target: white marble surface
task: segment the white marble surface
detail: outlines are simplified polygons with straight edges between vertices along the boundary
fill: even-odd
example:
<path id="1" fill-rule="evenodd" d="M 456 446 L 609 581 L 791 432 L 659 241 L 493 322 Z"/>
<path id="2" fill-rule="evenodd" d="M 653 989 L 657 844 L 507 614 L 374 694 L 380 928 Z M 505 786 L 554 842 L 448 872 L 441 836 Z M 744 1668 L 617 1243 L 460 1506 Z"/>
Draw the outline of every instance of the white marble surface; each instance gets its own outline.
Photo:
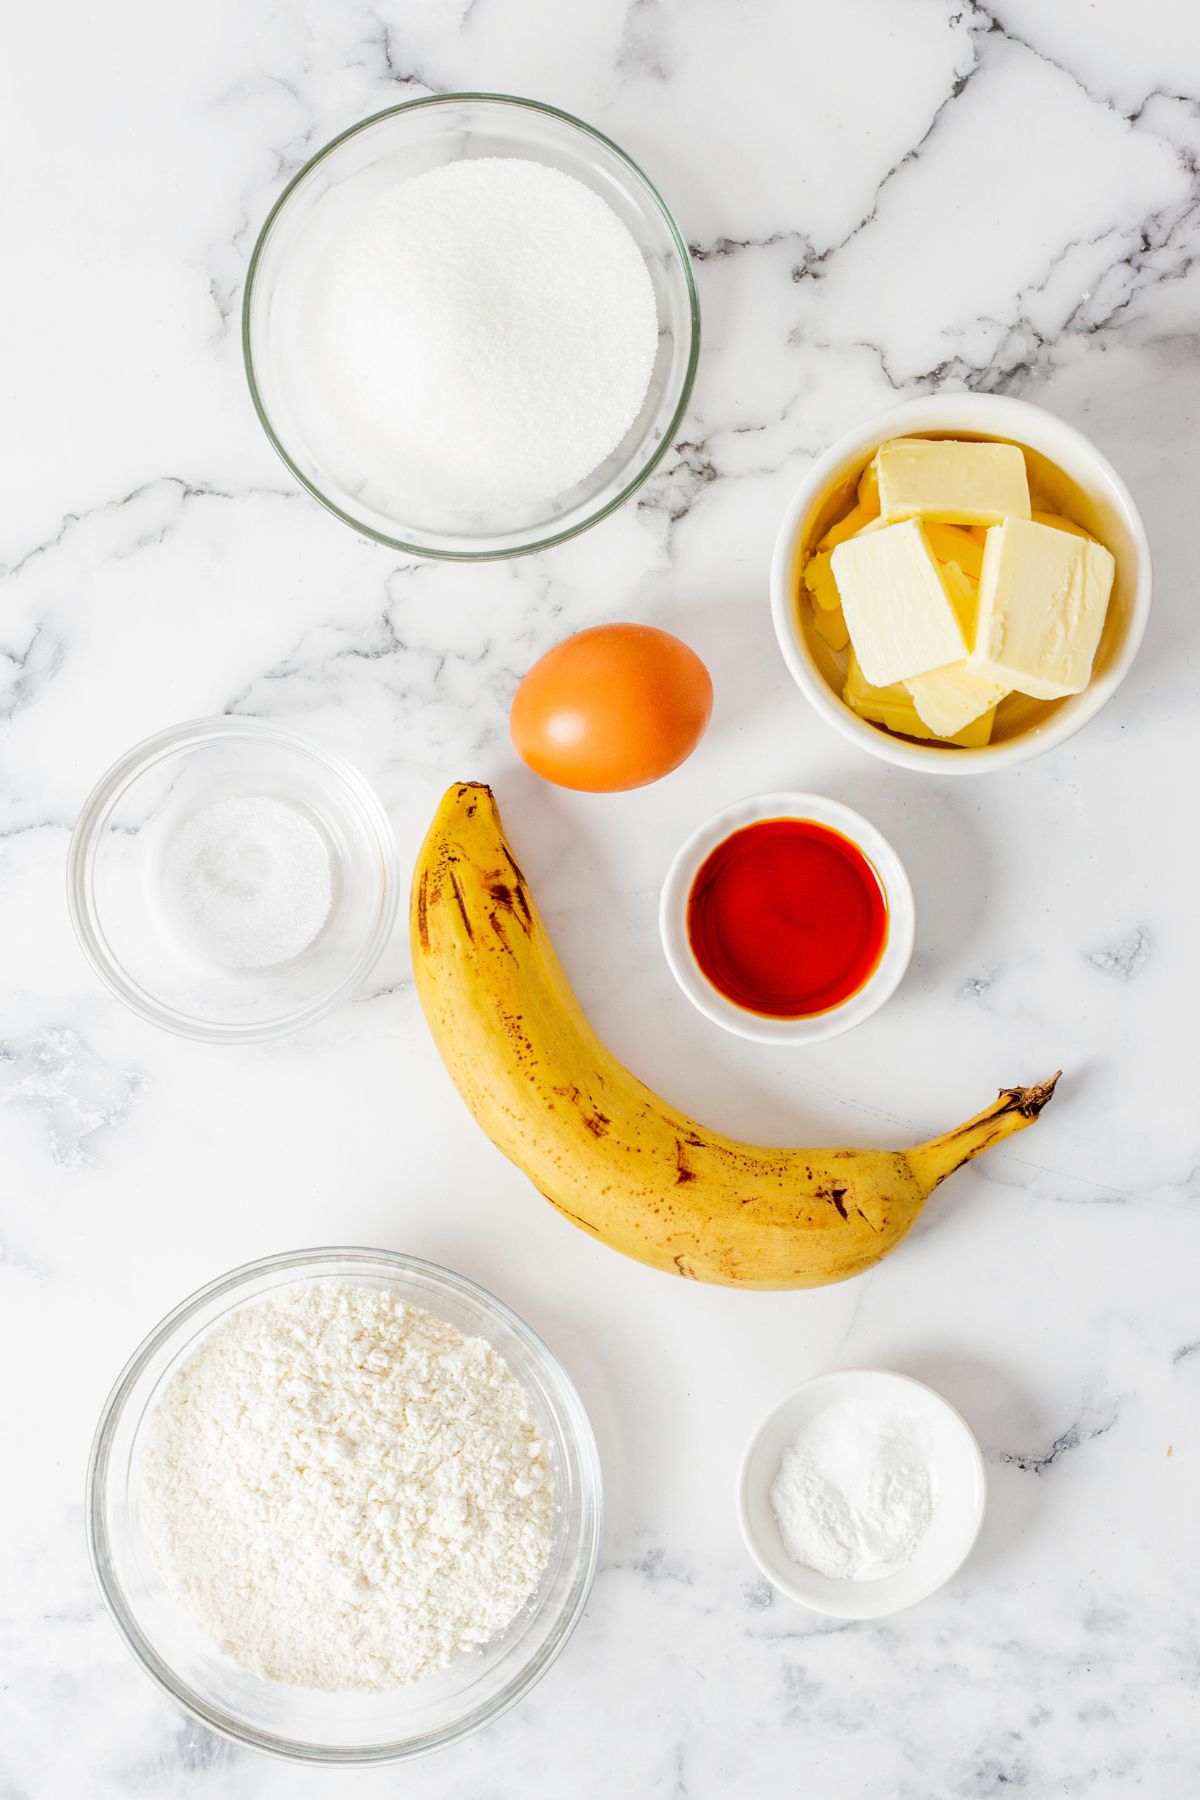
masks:
<path id="1" fill-rule="evenodd" d="M 14 11 L 4 54 L 4 504 L 0 518 L 0 841 L 3 1442 L 0 1793 L 8 1800 L 283 1800 L 403 1793 L 424 1800 L 558 1800 L 566 1794 L 697 1800 L 954 1800 L 995 1795 L 1188 1798 L 1200 1788 L 1200 1659 L 1197 990 L 1195 451 L 1200 393 L 1200 41 L 1190 0 L 1004 0 L 995 11 L 954 0 L 577 0 L 321 0 L 61 5 Z M 285 1247 L 337 1240 L 399 1246 L 461 1268 L 507 1296 L 562 1354 L 593 1412 L 608 1483 L 604 1561 L 585 1620 L 544 1685 L 495 1729 L 425 1765 L 359 1776 L 291 1770 L 226 1745 L 173 1712 L 127 1658 L 99 1605 L 84 1554 L 81 1496 L 89 1434 L 111 1378 L 134 1343 L 179 1297 L 232 1264 Z M 298 1041 L 239 1052 L 161 1036 L 104 995 L 75 948 L 62 897 L 68 829 L 93 779 L 134 739 L 179 719 L 229 710 L 288 720 L 358 761 L 387 799 L 406 859 L 447 780 L 491 779 L 584 1002 L 617 1051 L 675 1100 L 730 1132 L 784 1141 L 909 1140 L 972 1112 L 999 1084 L 1068 1071 L 1039 1129 L 939 1191 L 910 1242 L 868 1278 L 816 1294 L 746 1295 L 671 1283 L 572 1232 L 495 1153 L 463 1111 L 427 1039 L 399 943 L 368 994 Z M 259 432 L 244 390 L 235 320 L 256 225 L 298 162 L 352 119 L 407 96 L 459 86 L 529 93 L 581 113 L 626 146 L 660 183 L 696 250 L 706 330 L 699 375 L 682 438 L 638 502 L 585 538 L 537 559 L 477 570 L 415 564 L 360 541 L 295 490 Z M 806 463 L 840 430 L 899 394 L 959 384 L 1034 398 L 1092 433 L 1139 495 L 1157 555 L 1157 605 L 1141 660 L 1120 696 L 1081 738 L 1019 773 L 963 783 L 903 776 L 846 747 L 813 717 L 786 678 L 768 626 L 765 572 L 776 519 Z M 765 785 L 818 787 L 870 813 L 909 860 L 921 909 L 915 966 L 897 1001 L 857 1033 L 803 1053 L 773 1053 L 718 1034 L 675 992 L 656 943 L 655 892 L 674 844 L 715 805 Z M 804 1375 L 874 1362 L 929 1378 L 966 1412 L 987 1450 L 993 1502 L 978 1553 L 950 1589 L 907 1617 L 847 1628 L 772 1599 L 741 1549 L 731 1499 L 736 1459 L 757 1415 Z M 717 673 L 715 722 L 697 757 L 665 784 L 621 798 L 550 791 L 513 764 L 504 717 L 518 673 L 567 630 L 614 617 L 656 621 L 685 635 Z"/>

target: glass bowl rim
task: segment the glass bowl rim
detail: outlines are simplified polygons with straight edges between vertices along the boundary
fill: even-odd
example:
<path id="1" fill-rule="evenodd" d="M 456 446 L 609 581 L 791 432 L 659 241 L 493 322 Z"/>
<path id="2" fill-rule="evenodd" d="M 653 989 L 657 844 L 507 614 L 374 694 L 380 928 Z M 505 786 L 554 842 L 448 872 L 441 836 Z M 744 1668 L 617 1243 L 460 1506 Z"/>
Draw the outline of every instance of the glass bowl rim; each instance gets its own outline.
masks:
<path id="1" fill-rule="evenodd" d="M 664 457 L 686 412 L 694 383 L 700 349 L 700 307 L 691 254 L 669 207 L 647 174 L 614 140 L 573 114 L 546 103 L 506 93 L 467 90 L 417 97 L 376 111 L 342 130 L 305 161 L 273 203 L 257 236 L 247 271 L 241 311 L 242 359 L 252 402 L 267 439 L 290 472 L 323 507 L 359 534 L 386 547 L 423 558 L 455 562 L 502 561 L 539 552 L 577 537 L 616 511 L 643 484 Z M 662 216 L 682 267 L 688 296 L 690 328 L 687 363 L 677 402 L 659 443 L 615 496 L 569 528 L 550 532 L 531 541 L 497 549 L 476 550 L 416 545 L 368 525 L 331 499 L 301 471 L 275 431 L 261 395 L 251 347 L 251 316 L 261 261 L 274 225 L 302 181 L 325 159 L 349 139 L 390 117 L 424 108 L 483 102 L 545 115 L 603 144 L 648 192 Z"/>
<path id="2" fill-rule="evenodd" d="M 213 1279 L 181 1301 L 145 1336 L 123 1367 L 104 1402 L 91 1445 L 85 1484 L 85 1527 L 92 1572 L 106 1610 L 128 1652 L 161 1691 L 191 1717 L 228 1740 L 283 1760 L 313 1766 L 369 1766 L 412 1760 L 458 1743 L 494 1722 L 526 1696 L 558 1658 L 583 1615 L 597 1570 L 603 1515 L 602 1476 L 595 1437 L 583 1401 L 562 1363 L 532 1326 L 482 1284 L 443 1265 L 404 1252 L 358 1246 L 324 1246 L 278 1253 L 251 1261 Z M 480 1704 L 449 1728 L 427 1731 L 417 1739 L 362 1748 L 319 1746 L 268 1735 L 234 1721 L 186 1686 L 146 1639 L 126 1599 L 112 1564 L 103 1498 L 114 1436 L 138 1377 L 171 1337 L 213 1299 L 235 1294 L 262 1276 L 294 1269 L 297 1281 L 320 1274 L 324 1266 L 349 1262 L 402 1275 L 433 1276 L 435 1284 L 472 1303 L 512 1330 L 564 1401 L 571 1421 L 570 1440 L 578 1458 L 584 1504 L 580 1577 L 572 1584 L 576 1591 L 540 1652 L 491 1700 Z"/>
<path id="3" fill-rule="evenodd" d="M 87 796 L 72 830 L 66 865 L 67 906 L 77 938 L 89 964 L 110 991 L 140 1017 L 175 1034 L 198 1041 L 249 1044 L 290 1035 L 330 1013 L 365 978 L 382 953 L 395 922 L 399 901 L 396 843 L 390 820 L 375 790 L 357 768 L 306 735 L 268 719 L 231 713 L 181 722 L 151 735 L 126 750 L 103 774 Z M 361 821 L 374 838 L 384 867 L 380 910 L 372 931 L 338 981 L 300 1008 L 277 1019 L 244 1024 L 207 1022 L 165 1005 L 131 977 L 113 951 L 98 918 L 92 891 L 100 829 L 117 801 L 133 782 L 170 756 L 221 739 L 241 736 L 300 752 L 330 772 L 358 811 Z"/>

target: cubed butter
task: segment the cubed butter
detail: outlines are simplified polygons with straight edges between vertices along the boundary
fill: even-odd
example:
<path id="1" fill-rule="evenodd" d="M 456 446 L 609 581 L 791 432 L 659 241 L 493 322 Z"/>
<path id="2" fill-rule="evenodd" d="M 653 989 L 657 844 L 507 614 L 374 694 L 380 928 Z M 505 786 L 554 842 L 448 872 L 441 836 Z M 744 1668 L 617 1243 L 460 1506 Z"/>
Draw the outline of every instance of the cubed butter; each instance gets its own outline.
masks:
<path id="1" fill-rule="evenodd" d="M 987 673 L 978 672 L 965 658 L 909 679 L 905 685 L 923 722 L 940 738 L 950 738 L 985 713 L 991 713 L 1010 690 Z M 978 599 L 978 588 L 955 562 L 943 566 L 943 576 L 955 602 L 969 645 L 975 642 Z"/>
<path id="2" fill-rule="evenodd" d="M 1091 535 L 1080 526 L 1063 515 L 1034 511 L 1031 516 L 1034 522 L 1089 539 Z"/>
<path id="3" fill-rule="evenodd" d="M 955 560 L 941 562 L 940 567 L 943 581 L 960 625 L 969 652 L 974 645 L 977 627 L 978 603 L 978 582 L 969 576 Z"/>
<path id="4" fill-rule="evenodd" d="M 1087 686 L 1109 602 L 1115 569 L 1112 553 L 1092 539 L 1029 520 L 1011 519 L 988 531 L 978 595 L 978 628 L 970 660 L 977 673 L 1036 699 L 1049 700 L 1080 692 Z M 847 606 L 847 621 L 854 634 L 854 621 Z"/>
<path id="5" fill-rule="evenodd" d="M 1028 520 L 1031 510 L 1025 459 L 1019 447 L 1007 443 L 922 439 L 897 439 L 884 443 L 877 452 L 876 463 L 881 517 L 890 522 L 921 516 L 928 522 L 991 526 L 1012 515 Z"/>
<path id="6" fill-rule="evenodd" d="M 872 509 L 865 507 L 861 502 L 855 504 L 842 518 L 829 527 L 817 545 L 818 552 L 829 551 L 853 536 L 878 515 L 878 506 Z"/>
<path id="7" fill-rule="evenodd" d="M 844 650 L 849 642 L 849 634 L 841 607 L 828 608 L 816 605 L 812 610 L 813 623 L 820 636 L 836 651 Z"/>
<path id="8" fill-rule="evenodd" d="M 814 603 L 818 606 L 830 609 L 840 609 L 840 598 L 832 572 L 830 553 L 822 552 L 809 558 L 804 571 L 804 582 Z"/>
<path id="9" fill-rule="evenodd" d="M 970 649 L 956 608 L 921 522 L 915 519 L 870 532 L 838 545 L 832 554 L 832 567 L 855 654 L 868 681 L 879 688 L 961 659 Z"/>
<path id="10" fill-rule="evenodd" d="M 965 574 L 977 581 L 981 572 L 984 543 L 984 534 L 958 526 L 935 523 L 926 524 L 927 535 L 935 557 L 943 564 L 955 562 Z"/>
<path id="11" fill-rule="evenodd" d="M 935 740 L 938 736 L 921 718 L 906 687 L 898 683 L 879 688 L 867 682 L 852 650 L 843 697 L 846 704 L 860 718 L 906 736 L 928 740 Z M 962 747 L 981 747 L 989 742 L 995 716 L 994 708 L 951 736 L 940 740 Z"/>

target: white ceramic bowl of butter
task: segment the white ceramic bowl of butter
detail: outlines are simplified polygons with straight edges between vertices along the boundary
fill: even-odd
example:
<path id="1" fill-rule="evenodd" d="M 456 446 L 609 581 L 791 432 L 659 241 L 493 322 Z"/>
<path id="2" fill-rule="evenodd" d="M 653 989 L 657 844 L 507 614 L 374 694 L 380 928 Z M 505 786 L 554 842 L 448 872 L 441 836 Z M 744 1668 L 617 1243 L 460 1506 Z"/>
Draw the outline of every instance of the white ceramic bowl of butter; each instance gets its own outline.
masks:
<path id="1" fill-rule="evenodd" d="M 817 712 L 845 737 L 877 757 L 902 767 L 944 774 L 972 774 L 1014 767 L 1060 744 L 1086 724 L 1111 697 L 1131 667 L 1143 637 L 1151 603 L 1151 558 L 1144 524 L 1125 482 L 1085 436 L 1055 415 L 1029 403 L 1004 396 L 957 394 L 912 400 L 867 421 L 834 444 L 809 471 L 787 510 L 776 542 L 771 575 L 771 605 L 776 633 L 788 670 Z M 991 742 L 977 749 L 908 740 L 860 718 L 841 699 L 847 655 L 835 653 L 817 633 L 799 586 L 802 561 L 831 522 L 845 512 L 862 469 L 881 443 L 897 437 L 924 435 L 998 440 L 1018 444 L 1025 453 L 1030 481 L 1058 510 L 1090 532 L 1114 554 L 1117 572 L 1088 688 L 1063 700 L 1040 701 L 1013 694 L 999 709 Z"/>

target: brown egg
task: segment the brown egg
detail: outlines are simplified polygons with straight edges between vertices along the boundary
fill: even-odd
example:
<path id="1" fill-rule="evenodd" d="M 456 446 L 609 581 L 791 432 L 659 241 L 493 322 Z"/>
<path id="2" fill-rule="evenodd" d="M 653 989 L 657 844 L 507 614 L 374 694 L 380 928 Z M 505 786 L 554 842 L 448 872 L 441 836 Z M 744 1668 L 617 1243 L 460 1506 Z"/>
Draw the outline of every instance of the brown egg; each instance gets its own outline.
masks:
<path id="1" fill-rule="evenodd" d="M 710 720 L 713 687 L 706 666 L 689 647 L 673 635 L 647 625 L 617 624 L 583 630 L 549 650 L 527 673 L 515 694 L 510 714 L 510 730 L 517 752 L 532 770 L 560 786 L 584 791 L 614 791 L 638 787 L 659 779 L 681 764 L 693 751 Z"/>

